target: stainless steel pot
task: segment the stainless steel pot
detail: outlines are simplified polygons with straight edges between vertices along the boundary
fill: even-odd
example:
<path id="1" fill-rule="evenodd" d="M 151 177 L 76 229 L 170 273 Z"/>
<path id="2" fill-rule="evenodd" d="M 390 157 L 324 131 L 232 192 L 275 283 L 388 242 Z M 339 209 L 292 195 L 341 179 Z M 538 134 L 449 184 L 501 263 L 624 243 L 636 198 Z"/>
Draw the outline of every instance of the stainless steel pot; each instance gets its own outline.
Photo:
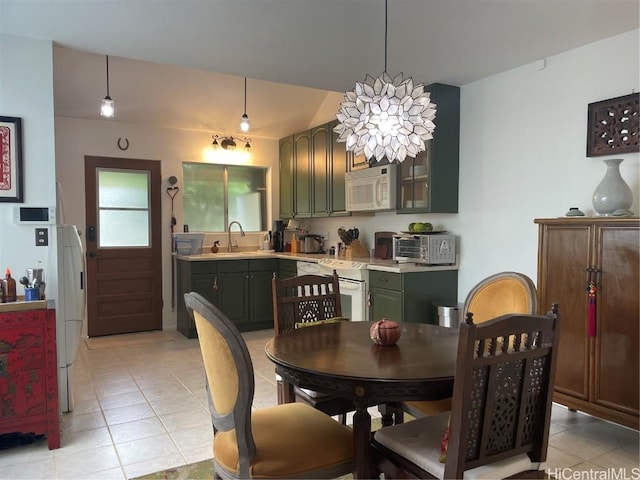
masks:
<path id="1" fill-rule="evenodd" d="M 306 235 L 302 236 L 304 248 L 303 253 L 320 253 L 322 248 L 323 239 L 324 238 L 320 235 L 309 234 L 311 235 Z"/>

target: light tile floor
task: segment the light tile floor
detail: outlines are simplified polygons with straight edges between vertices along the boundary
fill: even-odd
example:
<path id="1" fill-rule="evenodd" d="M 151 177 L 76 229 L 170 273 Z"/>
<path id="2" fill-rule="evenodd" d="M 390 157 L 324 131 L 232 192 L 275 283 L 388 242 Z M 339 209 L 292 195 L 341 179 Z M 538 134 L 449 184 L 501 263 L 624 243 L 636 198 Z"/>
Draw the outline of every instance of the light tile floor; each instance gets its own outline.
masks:
<path id="1" fill-rule="evenodd" d="M 197 340 L 185 338 L 177 332 L 169 332 L 172 340 L 150 344 L 89 350 L 83 341 L 81 345 L 76 373 L 76 407 L 73 412 L 63 415 L 61 448 L 49 452 L 46 439 L 0 451 L 0 479 L 126 479 L 212 457 L 211 430 L 204 384 L 204 372 Z M 639 443 L 638 432 L 554 405 L 548 459 L 548 465 L 557 478 L 640 478 Z M 271 334 L 271 330 L 244 334 L 253 360 L 256 377 L 255 409 L 276 404 L 274 365 L 264 356 L 264 345 Z"/>

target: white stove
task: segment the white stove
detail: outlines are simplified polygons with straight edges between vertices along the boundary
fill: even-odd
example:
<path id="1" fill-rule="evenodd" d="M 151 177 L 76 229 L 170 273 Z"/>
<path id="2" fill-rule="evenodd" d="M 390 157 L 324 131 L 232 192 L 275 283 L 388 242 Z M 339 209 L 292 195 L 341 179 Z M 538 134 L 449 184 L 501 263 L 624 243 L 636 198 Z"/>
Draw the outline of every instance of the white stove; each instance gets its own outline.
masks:
<path id="1" fill-rule="evenodd" d="M 348 260 L 329 258 L 321 258 L 317 263 L 300 261 L 297 262 L 297 275 L 311 274 L 320 275 L 330 275 L 335 270 L 339 278 L 339 283 L 342 311 L 343 316 L 350 318 L 353 321 L 363 321 L 368 320 L 368 287 L 369 273 L 366 263 Z"/>
<path id="2" fill-rule="evenodd" d="M 323 258 L 318 260 L 318 265 L 324 274 L 329 274 L 336 270 L 339 278 L 366 282 L 368 279 L 368 271 L 366 263 L 355 261 L 330 258 Z"/>

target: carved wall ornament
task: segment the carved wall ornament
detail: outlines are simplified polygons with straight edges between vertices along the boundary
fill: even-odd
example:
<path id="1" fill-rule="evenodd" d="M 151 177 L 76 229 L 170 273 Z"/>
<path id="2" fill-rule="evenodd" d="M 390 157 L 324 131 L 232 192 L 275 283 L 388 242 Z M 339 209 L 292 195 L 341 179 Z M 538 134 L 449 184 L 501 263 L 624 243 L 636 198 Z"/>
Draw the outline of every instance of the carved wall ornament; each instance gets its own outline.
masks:
<path id="1" fill-rule="evenodd" d="M 637 92 L 631 94 L 588 104 L 587 157 L 620 154 L 640 151 L 639 134 L 640 96 Z"/>

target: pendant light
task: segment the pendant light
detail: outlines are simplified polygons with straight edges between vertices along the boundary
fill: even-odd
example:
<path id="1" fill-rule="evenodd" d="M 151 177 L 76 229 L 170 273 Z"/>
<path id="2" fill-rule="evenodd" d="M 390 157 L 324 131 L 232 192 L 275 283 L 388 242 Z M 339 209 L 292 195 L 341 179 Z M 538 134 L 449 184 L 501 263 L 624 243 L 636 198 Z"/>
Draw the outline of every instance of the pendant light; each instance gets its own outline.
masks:
<path id="1" fill-rule="evenodd" d="M 100 113 L 101 116 L 107 118 L 113 118 L 115 113 L 114 102 L 110 96 L 109 91 L 109 58 L 107 54 L 106 59 L 106 75 L 107 95 L 103 99 L 101 104 Z"/>
<path id="2" fill-rule="evenodd" d="M 434 121 L 436 111 L 435 104 L 431 103 L 429 93 L 424 91 L 424 84 L 414 85 L 413 78 L 404 79 L 402 72 L 393 78 L 387 74 L 387 0 L 385 0 L 385 45 L 384 72 L 378 77 L 374 78 L 367 74 L 363 83 L 357 81 L 354 90 L 345 93 L 344 99 L 336 116 L 339 122 L 333 131 L 339 134 L 337 141 L 346 143 L 346 149 L 358 156 L 363 154 L 369 162 L 374 158 L 379 161 L 386 157 L 389 162 L 403 162 L 407 156 L 413 157 L 426 149 L 425 140 L 433 139 Z"/>
<path id="3" fill-rule="evenodd" d="M 246 112 L 246 107 L 247 85 L 247 79 L 248 78 L 244 77 L 244 112 L 241 118 L 240 128 L 242 132 L 248 132 L 250 128 L 249 118 Z"/>

